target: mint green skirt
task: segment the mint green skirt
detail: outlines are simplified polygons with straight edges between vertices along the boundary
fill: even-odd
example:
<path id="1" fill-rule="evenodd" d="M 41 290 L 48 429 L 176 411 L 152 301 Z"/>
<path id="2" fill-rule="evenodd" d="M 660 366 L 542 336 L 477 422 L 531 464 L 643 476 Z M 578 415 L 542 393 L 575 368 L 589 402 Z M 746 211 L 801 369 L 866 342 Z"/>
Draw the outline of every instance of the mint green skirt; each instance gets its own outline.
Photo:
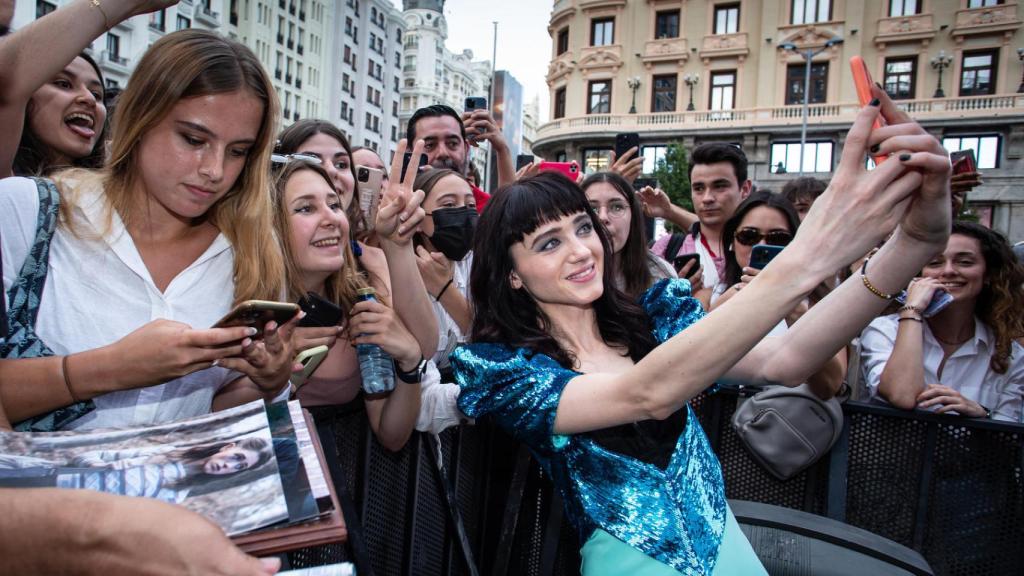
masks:
<path id="1" fill-rule="evenodd" d="M 581 576 L 620 576 L 626 574 L 633 576 L 680 576 L 680 572 L 632 547 L 603 530 L 597 528 L 581 549 L 582 561 Z M 739 526 L 731 510 L 727 507 L 727 517 L 725 530 L 719 550 L 719 557 L 713 572 L 713 576 L 767 576 L 767 573 Z"/>

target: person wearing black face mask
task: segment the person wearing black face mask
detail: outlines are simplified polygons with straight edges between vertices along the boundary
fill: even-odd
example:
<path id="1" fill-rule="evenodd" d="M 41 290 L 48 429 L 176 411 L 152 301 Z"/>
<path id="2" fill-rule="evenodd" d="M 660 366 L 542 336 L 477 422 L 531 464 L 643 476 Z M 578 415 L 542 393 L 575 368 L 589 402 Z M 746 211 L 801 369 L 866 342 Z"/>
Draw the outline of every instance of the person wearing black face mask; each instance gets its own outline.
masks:
<path id="1" fill-rule="evenodd" d="M 420 173 L 414 184 L 414 189 L 424 191 L 425 197 L 422 206 L 427 214 L 421 225 L 421 232 L 415 237 L 417 261 L 424 284 L 433 302 L 439 332 L 438 347 L 433 359 L 441 371 L 443 380 L 448 372 L 448 355 L 465 339 L 464 334 L 468 334 L 473 319 L 466 296 L 472 259 L 471 246 L 478 217 L 472 188 L 464 178 L 453 170 L 436 169 Z"/>

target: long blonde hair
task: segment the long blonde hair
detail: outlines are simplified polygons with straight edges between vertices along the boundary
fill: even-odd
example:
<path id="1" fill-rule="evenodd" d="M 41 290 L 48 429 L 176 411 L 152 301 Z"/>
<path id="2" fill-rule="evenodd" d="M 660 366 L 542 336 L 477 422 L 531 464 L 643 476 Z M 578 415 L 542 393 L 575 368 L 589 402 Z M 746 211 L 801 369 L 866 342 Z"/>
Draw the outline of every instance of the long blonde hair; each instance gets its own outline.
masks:
<path id="1" fill-rule="evenodd" d="M 290 215 L 285 198 L 285 192 L 288 181 L 298 172 L 308 170 L 314 172 L 323 178 L 334 191 L 334 185 L 329 175 L 320 165 L 298 160 L 292 160 L 279 171 L 275 178 L 274 209 L 274 220 L 275 230 L 281 246 L 287 278 L 286 283 L 289 301 L 296 301 L 304 295 L 306 291 L 300 280 L 302 275 L 296 264 L 296 258 L 290 247 L 291 227 Z M 332 302 L 339 304 L 347 317 L 348 312 L 357 301 L 358 297 L 357 290 L 367 285 L 366 278 L 359 270 L 350 243 L 352 231 L 350 227 L 349 236 L 342 238 L 342 250 L 344 261 L 342 268 L 329 275 L 325 281 L 323 297 Z"/>
<path id="2" fill-rule="evenodd" d="M 241 173 L 228 193 L 209 209 L 205 216 L 231 243 L 234 253 L 235 303 L 251 299 L 277 300 L 283 294 L 284 262 L 272 232 L 273 213 L 269 169 L 274 136 L 279 118 L 279 105 L 269 77 L 252 51 L 241 44 L 209 31 L 186 29 L 166 35 L 149 48 L 137 65 L 114 113 L 110 154 L 103 172 L 93 176 L 76 171 L 70 176 L 84 180 L 98 178 L 107 203 L 107 231 L 115 211 L 128 226 L 131 218 L 132 192 L 139 177 L 137 172 L 138 146 L 143 136 L 160 122 L 181 99 L 246 90 L 264 102 L 263 115 L 258 133 Z M 72 191 L 61 207 L 62 223 L 73 231 L 71 212 L 74 196 Z"/>

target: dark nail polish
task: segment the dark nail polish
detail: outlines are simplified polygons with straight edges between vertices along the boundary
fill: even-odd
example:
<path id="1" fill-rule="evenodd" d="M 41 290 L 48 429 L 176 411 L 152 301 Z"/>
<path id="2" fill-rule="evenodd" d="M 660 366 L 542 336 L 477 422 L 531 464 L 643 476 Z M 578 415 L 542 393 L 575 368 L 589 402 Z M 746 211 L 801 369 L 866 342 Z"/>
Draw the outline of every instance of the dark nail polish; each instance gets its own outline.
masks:
<path id="1" fill-rule="evenodd" d="M 880 101 L 878 98 L 874 98 L 869 104 L 870 106 L 874 106 L 876 107 L 880 105 Z"/>
<path id="2" fill-rule="evenodd" d="M 876 144 L 876 145 L 871 146 L 870 151 L 872 153 L 877 153 L 880 149 L 880 144 Z"/>
<path id="3" fill-rule="evenodd" d="M 902 161 L 909 161 L 911 158 L 911 154 L 907 153 L 906 153 L 899 155 L 899 160 Z"/>

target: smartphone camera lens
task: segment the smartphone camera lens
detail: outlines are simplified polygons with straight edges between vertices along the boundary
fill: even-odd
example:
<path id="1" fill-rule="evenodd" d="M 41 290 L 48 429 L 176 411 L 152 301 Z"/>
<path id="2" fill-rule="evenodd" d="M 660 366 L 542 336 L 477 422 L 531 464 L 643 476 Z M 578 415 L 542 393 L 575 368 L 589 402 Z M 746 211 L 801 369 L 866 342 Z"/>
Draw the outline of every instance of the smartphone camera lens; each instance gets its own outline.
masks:
<path id="1" fill-rule="evenodd" d="M 368 182 L 369 178 L 369 170 L 364 167 L 359 167 L 357 171 L 357 177 L 360 182 Z"/>

